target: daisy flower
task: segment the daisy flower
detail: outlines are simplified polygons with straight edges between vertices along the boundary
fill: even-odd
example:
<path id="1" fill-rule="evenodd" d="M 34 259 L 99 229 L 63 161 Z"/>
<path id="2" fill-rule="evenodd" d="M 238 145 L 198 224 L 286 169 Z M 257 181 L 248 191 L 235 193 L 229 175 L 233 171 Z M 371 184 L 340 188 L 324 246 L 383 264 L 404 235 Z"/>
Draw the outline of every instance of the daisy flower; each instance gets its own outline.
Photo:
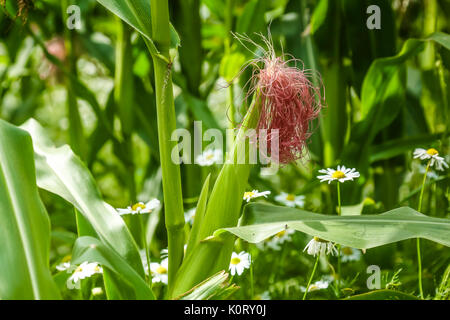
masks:
<path id="1" fill-rule="evenodd" d="M 126 209 L 118 208 L 117 211 L 120 215 L 129 214 L 142 214 L 151 213 L 152 211 L 160 206 L 160 201 L 157 199 L 152 199 L 152 200 L 144 204 L 143 202 L 139 202 L 131 206 L 128 206 Z"/>
<path id="2" fill-rule="evenodd" d="M 325 175 L 318 176 L 316 177 L 320 179 L 320 182 L 328 181 L 329 185 L 332 181 L 337 180 L 342 183 L 348 180 L 354 180 L 352 179 L 357 178 L 361 175 L 357 172 L 355 168 L 349 169 L 350 168 L 345 168 L 345 166 L 339 166 L 338 165 L 337 170 L 329 168 L 319 170 L 320 173 L 324 173 Z"/>
<path id="3" fill-rule="evenodd" d="M 278 233 L 267 242 L 266 245 L 274 250 L 280 250 L 281 248 L 280 244 L 281 245 L 285 242 L 291 241 L 291 235 L 296 231 L 292 229 L 286 229 L 284 230 L 283 230 Z"/>
<path id="4" fill-rule="evenodd" d="M 307 253 L 311 255 L 315 256 L 318 254 L 324 254 L 328 255 L 329 254 L 333 255 L 338 253 L 333 243 L 319 238 L 320 237 L 313 237 L 313 239 L 308 243 L 303 251 L 307 250 Z"/>
<path id="5" fill-rule="evenodd" d="M 304 201 L 305 197 L 306 196 L 302 195 L 297 196 L 293 194 L 282 192 L 280 194 L 275 197 L 275 200 L 289 207 L 296 207 L 294 206 L 303 207 L 304 205 Z"/>
<path id="6" fill-rule="evenodd" d="M 195 163 L 199 164 L 201 166 L 210 166 L 214 164 L 218 164 L 222 163 L 223 158 L 223 154 L 222 150 L 218 149 L 210 149 L 206 150 L 201 154 L 196 157 L 196 159 Z"/>
<path id="7" fill-rule="evenodd" d="M 361 251 L 357 249 L 349 247 L 342 247 L 341 252 L 341 261 L 343 262 L 347 262 L 356 261 L 360 260 L 361 256 Z"/>
<path id="8" fill-rule="evenodd" d="M 319 280 L 309 286 L 308 292 L 310 292 L 323 289 L 327 289 L 329 285 L 329 282 L 325 280 Z M 302 286 L 300 286 L 300 290 L 303 292 L 306 291 L 306 287 Z"/>
<path id="9" fill-rule="evenodd" d="M 444 158 L 439 156 L 439 152 L 435 149 L 431 148 L 427 150 L 420 148 L 416 148 L 418 149 L 415 149 L 413 154 L 414 158 L 418 158 L 421 160 L 430 160 L 430 166 L 435 166 L 437 170 L 443 171 L 445 166 L 446 169 L 450 166 L 445 162 Z"/>
<path id="10" fill-rule="evenodd" d="M 234 276 L 237 272 L 237 275 L 241 275 L 243 273 L 244 269 L 248 269 L 249 268 L 251 263 L 251 259 L 250 254 L 245 252 L 246 251 L 242 251 L 238 254 L 235 252 L 233 252 L 231 257 L 229 269 L 232 276 Z"/>
<path id="11" fill-rule="evenodd" d="M 73 274 L 69 277 L 68 282 L 73 286 L 69 286 L 69 289 L 73 289 L 75 287 L 79 288 L 79 284 L 82 279 L 88 278 L 95 274 L 99 274 L 104 272 L 101 266 L 96 262 L 90 263 L 86 261 L 87 262 L 84 262 L 76 268 Z"/>
<path id="12" fill-rule="evenodd" d="M 193 224 L 195 216 L 196 211 L 196 207 L 195 207 L 191 209 L 184 213 L 185 223 L 189 223 L 191 225 Z"/>
<path id="13" fill-rule="evenodd" d="M 152 275 L 152 282 L 154 283 L 158 283 L 160 282 L 167 285 L 168 283 L 168 259 L 166 258 L 161 261 L 161 263 L 150 263 L 150 268 Z"/>
<path id="14" fill-rule="evenodd" d="M 244 193 L 243 200 L 245 200 L 248 202 L 252 199 L 258 197 L 262 197 L 260 196 L 268 197 L 266 196 L 272 192 L 268 191 L 258 192 L 258 190 L 252 190 L 252 191 Z"/>
<path id="15" fill-rule="evenodd" d="M 95 296 L 102 295 L 103 293 L 103 289 L 100 287 L 93 287 L 91 291 L 93 296 Z"/>
<path id="16" fill-rule="evenodd" d="M 71 263 L 69 262 L 63 262 L 55 267 L 59 271 L 65 271 L 70 269 L 71 267 Z"/>

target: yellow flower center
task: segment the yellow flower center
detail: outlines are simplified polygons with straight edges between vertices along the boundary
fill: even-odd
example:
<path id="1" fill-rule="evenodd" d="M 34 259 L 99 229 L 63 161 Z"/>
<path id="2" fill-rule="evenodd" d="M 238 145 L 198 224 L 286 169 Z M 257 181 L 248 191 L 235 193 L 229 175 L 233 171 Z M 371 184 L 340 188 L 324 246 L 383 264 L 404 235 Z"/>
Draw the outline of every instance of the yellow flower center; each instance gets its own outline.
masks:
<path id="1" fill-rule="evenodd" d="M 352 248 L 348 247 L 346 247 L 342 249 L 343 254 L 347 255 L 351 255 L 353 252 Z"/>
<path id="2" fill-rule="evenodd" d="M 245 192 L 244 194 L 244 198 L 250 198 L 254 196 L 256 194 L 253 192 Z"/>
<path id="3" fill-rule="evenodd" d="M 100 272 L 100 267 L 98 266 L 97 265 L 94 269 L 94 271 L 99 272 Z"/>
<path id="4" fill-rule="evenodd" d="M 437 155 L 439 154 L 437 150 L 433 148 L 431 148 L 427 150 L 426 153 L 431 156 Z"/>
<path id="5" fill-rule="evenodd" d="M 286 200 L 289 201 L 294 201 L 295 199 L 295 195 L 291 194 L 289 194 L 286 196 Z"/>
<path id="6" fill-rule="evenodd" d="M 332 178 L 339 179 L 345 178 L 345 174 L 341 171 L 338 170 L 336 171 L 332 174 Z"/>
<path id="7" fill-rule="evenodd" d="M 214 155 L 212 154 L 208 154 L 206 157 L 207 160 L 209 160 L 213 159 Z"/>
<path id="8" fill-rule="evenodd" d="M 130 208 L 134 211 L 138 210 L 138 208 L 144 209 L 146 208 L 144 204 L 140 203 L 137 203 L 135 204 Z"/>
<path id="9" fill-rule="evenodd" d="M 83 269 L 80 265 L 79 267 L 77 267 L 74 273 L 78 273 L 83 271 Z"/>
<path id="10" fill-rule="evenodd" d="M 160 274 L 165 274 L 167 273 L 167 269 L 162 266 L 159 266 L 156 270 L 157 273 Z"/>
<path id="11" fill-rule="evenodd" d="M 282 237 L 286 232 L 287 231 L 283 230 L 281 231 L 275 235 L 278 237 Z"/>
<path id="12" fill-rule="evenodd" d="M 322 239 L 316 236 L 315 235 L 313 239 L 315 239 L 313 240 L 317 242 L 328 243 L 329 241 Z"/>
<path id="13" fill-rule="evenodd" d="M 237 257 L 235 257 L 231 259 L 231 264 L 235 265 L 239 264 L 241 260 Z"/>

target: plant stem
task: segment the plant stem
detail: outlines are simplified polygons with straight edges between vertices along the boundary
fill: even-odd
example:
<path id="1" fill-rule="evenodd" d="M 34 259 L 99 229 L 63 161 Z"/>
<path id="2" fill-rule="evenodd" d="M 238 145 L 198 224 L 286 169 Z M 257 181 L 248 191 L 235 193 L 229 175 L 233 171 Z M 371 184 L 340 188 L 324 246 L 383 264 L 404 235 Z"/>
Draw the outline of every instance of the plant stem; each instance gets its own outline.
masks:
<path id="1" fill-rule="evenodd" d="M 176 123 L 171 72 L 171 65 L 166 61 L 171 61 L 169 55 L 170 39 L 169 9 L 167 0 L 151 0 L 151 15 L 153 39 L 157 46 L 163 59 L 156 56 L 153 57 L 154 66 L 158 132 L 159 142 L 160 159 L 162 171 L 162 181 L 164 198 L 165 214 L 165 222 L 167 231 L 168 241 L 169 271 L 168 270 L 169 284 L 169 293 L 173 283 L 177 272 L 183 258 L 184 234 L 183 230 L 185 222 L 184 219 L 181 183 L 180 167 L 172 161 L 171 156 L 172 149 L 177 148 L 176 141 L 171 141 L 171 134 L 176 128 Z"/>
<path id="2" fill-rule="evenodd" d="M 424 299 L 423 289 L 422 282 L 422 268 L 421 255 L 420 242 L 420 238 L 417 238 L 416 241 L 417 252 L 418 268 L 418 276 L 420 299 Z M 422 208 L 423 194 L 424 194 L 425 184 L 428 172 L 430 167 L 431 162 L 431 158 L 428 162 L 424 176 L 420 195 L 419 200 L 418 211 L 420 212 Z"/>
<path id="3" fill-rule="evenodd" d="M 233 20 L 234 0 L 227 0 L 226 5 L 225 24 L 228 32 L 227 37 L 225 40 L 225 50 L 226 54 L 230 54 L 231 50 L 231 42 L 232 40 L 231 33 L 233 30 Z M 236 123 L 235 116 L 236 110 L 234 102 L 234 94 L 233 90 L 234 86 L 233 82 L 230 82 L 228 88 L 228 103 L 230 107 L 230 129 L 236 129 Z"/>
<path id="4" fill-rule="evenodd" d="M 338 295 L 340 295 L 340 291 L 341 273 L 341 248 L 340 244 L 337 245 L 338 249 L 338 254 L 337 258 L 338 262 L 337 275 L 337 287 Z M 340 188 L 340 184 L 341 183 L 337 182 L 338 203 L 338 216 L 342 215 L 341 214 L 341 203 Z"/>
<path id="5" fill-rule="evenodd" d="M 251 290 L 251 295 L 250 299 L 253 299 L 254 295 L 254 284 L 253 267 L 253 261 L 251 257 L 250 260 L 250 274 Z"/>
<path id="6" fill-rule="evenodd" d="M 77 98 L 71 78 L 65 77 L 65 81 L 67 92 L 67 102 L 69 125 L 70 144 L 74 152 L 83 159 L 85 159 L 86 153 L 86 143 L 83 131 L 83 126 L 78 107 Z M 65 27 L 64 30 L 64 45 L 67 58 L 65 62 L 65 65 L 68 71 L 75 77 L 77 77 L 76 58 L 74 51 L 74 32 Z M 63 21 L 67 21 L 68 16 L 66 10 L 71 2 L 68 0 L 63 0 L 61 4 Z"/>
<path id="7" fill-rule="evenodd" d="M 304 294 L 302 300 L 305 300 L 311 283 L 314 276 L 315 272 L 316 271 L 320 256 L 320 254 L 317 254 L 316 260 L 310 277 Z"/>

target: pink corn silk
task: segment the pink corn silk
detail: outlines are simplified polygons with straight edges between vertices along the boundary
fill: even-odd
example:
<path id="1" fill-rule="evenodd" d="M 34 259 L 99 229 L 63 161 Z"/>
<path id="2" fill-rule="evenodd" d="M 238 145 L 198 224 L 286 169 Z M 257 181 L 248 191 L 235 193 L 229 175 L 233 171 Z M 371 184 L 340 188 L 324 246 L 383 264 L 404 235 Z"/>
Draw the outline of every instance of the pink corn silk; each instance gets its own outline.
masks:
<path id="1" fill-rule="evenodd" d="M 311 135 L 310 122 L 318 117 L 322 107 L 322 99 L 320 87 L 315 87 L 308 78 L 306 71 L 293 67 L 288 66 L 288 61 L 284 61 L 282 58 L 271 55 L 258 61 L 264 62 L 264 68 L 260 69 L 258 74 L 254 73 L 255 86 L 252 91 L 259 92 L 261 103 L 261 109 L 260 118 L 257 127 L 258 134 L 262 130 L 267 130 L 266 141 L 260 141 L 259 144 L 266 143 L 268 153 L 272 161 L 275 161 L 281 164 L 286 164 L 301 158 L 303 149 L 306 147 L 307 141 Z M 279 151 L 278 156 L 275 154 L 271 154 L 271 140 L 277 138 L 273 129 L 278 129 Z M 268 157 L 268 155 L 262 155 Z"/>

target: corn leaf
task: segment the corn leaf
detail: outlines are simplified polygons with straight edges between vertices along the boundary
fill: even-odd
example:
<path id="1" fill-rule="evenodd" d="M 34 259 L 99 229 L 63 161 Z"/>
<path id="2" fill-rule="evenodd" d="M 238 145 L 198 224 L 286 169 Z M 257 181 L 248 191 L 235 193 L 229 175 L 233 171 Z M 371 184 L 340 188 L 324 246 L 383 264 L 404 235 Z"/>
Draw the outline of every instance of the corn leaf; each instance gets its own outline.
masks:
<path id="1" fill-rule="evenodd" d="M 116 213 L 115 209 L 103 201 L 92 176 L 80 159 L 66 145 L 56 149 L 38 122 L 32 118 L 21 127 L 30 133 L 33 139 L 37 177 L 37 184 L 41 188 L 58 195 L 75 206 L 75 207 L 91 225 L 100 239 L 113 248 L 129 262 L 143 278 L 144 272 L 137 246 L 135 242 L 121 217 Z"/>
<path id="2" fill-rule="evenodd" d="M 49 269 L 50 225 L 48 216 L 39 196 L 36 181 L 33 150 L 30 136 L 27 132 L 0 120 L 0 242 L 2 246 L 0 253 L 0 299 L 56 299 L 60 298 L 55 284 L 52 279 Z"/>
<path id="3" fill-rule="evenodd" d="M 246 241 L 256 243 L 264 240 L 287 228 L 291 228 L 298 231 L 346 246 L 363 249 L 371 248 L 412 238 L 424 238 L 450 247 L 450 220 L 426 216 L 408 207 L 403 207 L 388 211 L 384 213 L 375 215 L 339 216 L 325 215 L 292 208 L 255 203 L 246 206 L 240 227 L 224 228 L 214 232 L 216 237 L 226 232 L 233 234 Z"/>
<path id="4" fill-rule="evenodd" d="M 129 263 L 125 260 L 113 250 L 96 238 L 86 236 L 78 238 L 74 246 L 72 258 L 72 264 L 80 264 L 85 261 L 92 262 L 96 262 L 102 265 L 102 267 L 108 269 L 116 274 L 116 276 L 120 277 L 130 285 L 128 286 L 134 289 L 135 296 L 131 297 L 127 296 L 119 298 L 146 300 L 154 300 L 155 298 L 152 291 L 144 280 Z M 114 283 L 120 290 L 121 286 L 114 282 Z"/>

